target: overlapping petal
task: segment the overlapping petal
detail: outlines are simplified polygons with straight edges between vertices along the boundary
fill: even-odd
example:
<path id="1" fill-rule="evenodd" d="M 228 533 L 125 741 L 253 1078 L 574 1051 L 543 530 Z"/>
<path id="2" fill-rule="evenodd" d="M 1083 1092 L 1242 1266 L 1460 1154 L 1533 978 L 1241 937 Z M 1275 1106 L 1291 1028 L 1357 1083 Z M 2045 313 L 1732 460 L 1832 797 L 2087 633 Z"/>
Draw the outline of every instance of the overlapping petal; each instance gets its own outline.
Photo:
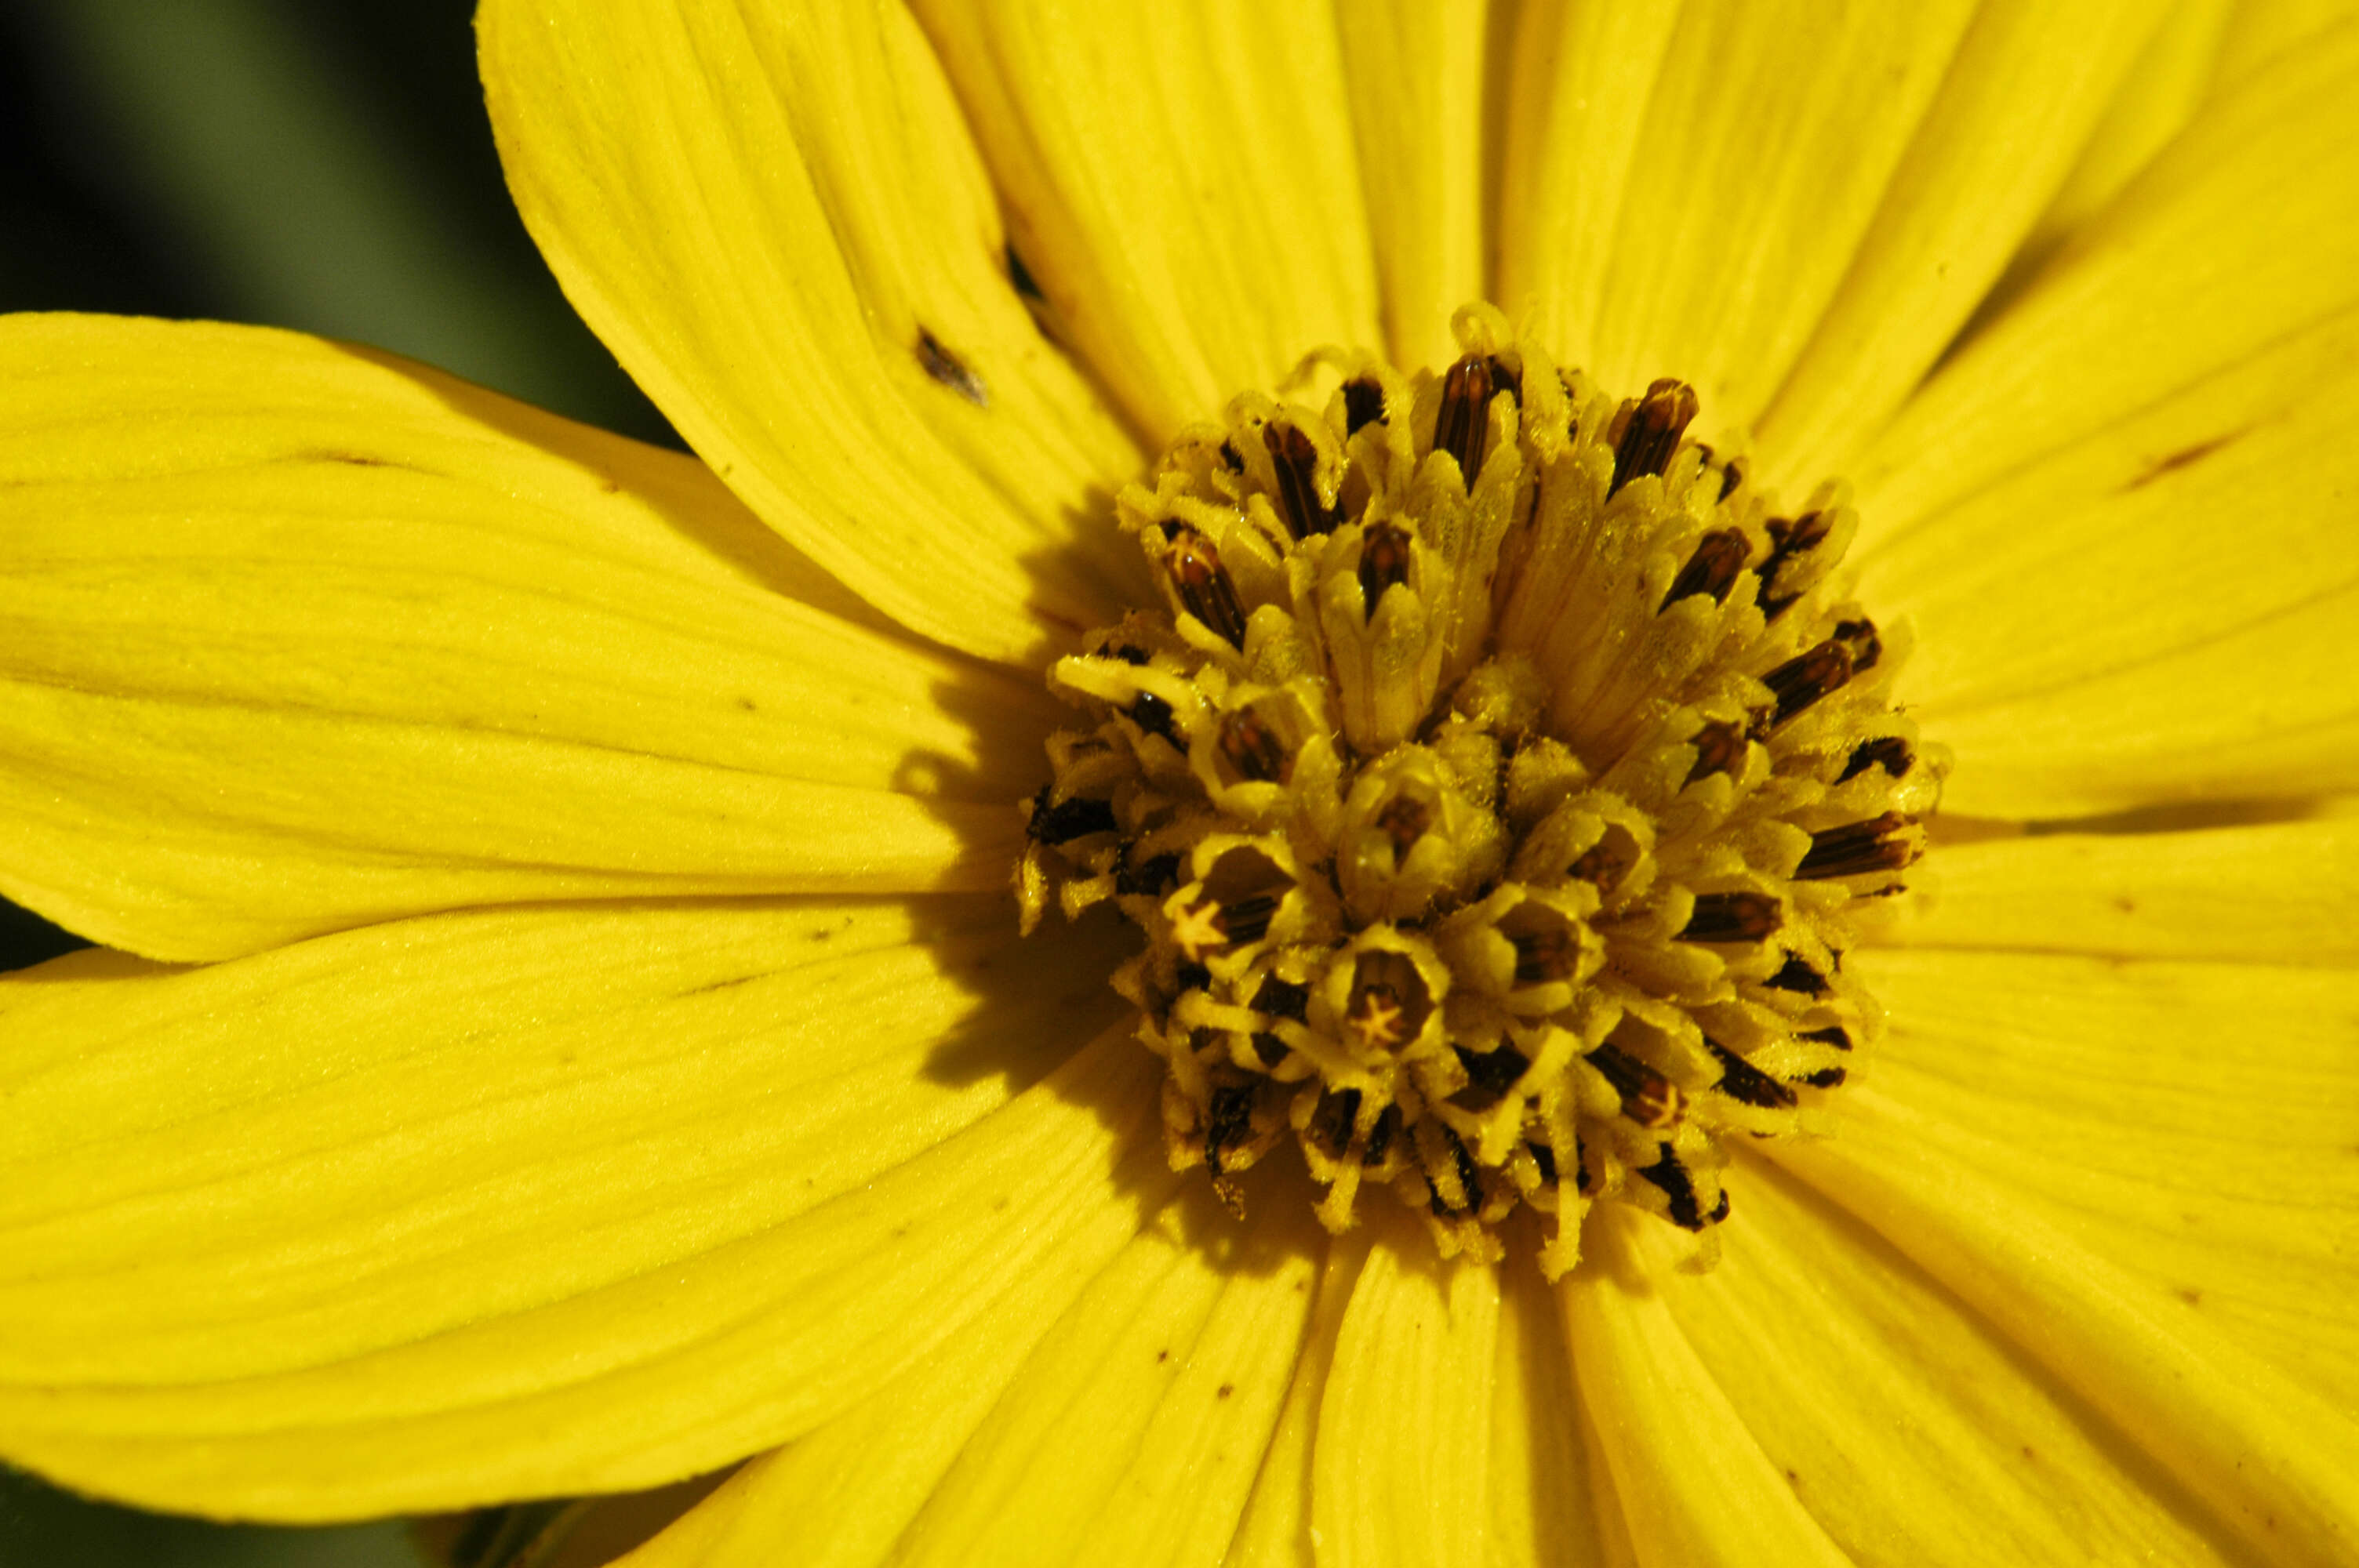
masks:
<path id="1" fill-rule="evenodd" d="M 1327 3 L 1276 6 L 1237 0 L 1175 7 L 917 1 L 916 8 L 957 91 L 1006 209 L 1013 238 L 1062 330 L 1141 431 L 1159 443 L 1185 424 L 1212 416 L 1239 391 L 1273 385 L 1317 346 L 1380 342 L 1378 291 L 1334 16 Z"/>
<path id="2" fill-rule="evenodd" d="M 2167 832 L 2041 834 L 1944 846 L 1929 867 L 1922 906 L 1899 935 L 1910 946 L 2344 967 L 2359 964 L 2359 818 L 2339 816 L 2308 820 Z"/>
<path id="3" fill-rule="evenodd" d="M 1846 1091 L 1841 1137 L 1766 1144 L 1763 1151 L 1867 1223 L 2036 1358 L 2269 1561 L 2335 1562 L 2359 1536 L 2359 1492 L 2341 1459 L 2359 1440 L 2346 1411 L 2359 1393 L 2359 1346 L 2348 1316 L 2350 1260 L 2359 1225 L 2359 980 L 2351 970 L 1939 951 L 1884 951 L 1859 957 L 1894 1018 L 1871 1085 Z"/>
<path id="4" fill-rule="evenodd" d="M 1009 269 L 993 193 L 940 70 L 904 8 L 880 2 L 799 8 L 648 0 L 492 0 L 478 12 L 482 70 L 510 185 L 526 222 L 577 308 L 688 439 L 756 514 L 871 602 L 918 631 L 994 658 L 1028 657 L 1114 618 L 1134 557 L 1101 523 L 1105 492 L 1135 472 L 1138 455 L 1079 374 L 1037 331 Z"/>
<path id="5" fill-rule="evenodd" d="M 13 395 L 0 427 L 7 514 L 0 540 L 0 807 L 12 820 L 0 891 L 88 936 L 164 958 L 216 958 L 364 922 L 472 904 L 651 893 L 990 887 L 1001 880 L 1048 704 L 1023 682 L 828 613 L 858 606 L 753 524 L 732 497 L 692 461 L 564 423 L 416 366 L 280 332 L 77 318 L 16 318 L 0 339 Z"/>
<path id="6" fill-rule="evenodd" d="M 1151 1106 L 1145 1057 L 1117 1027 L 1079 1049 L 1112 1015 L 1104 944 L 1079 935 L 1018 947 L 998 898 L 535 909 L 389 924 L 201 970 L 168 971 L 109 953 L 71 956 L 0 986 L 8 1115 L 0 1153 L 0 1419 L 12 1458 L 68 1482 L 189 1511 L 321 1519 L 653 1484 L 712 1467 L 815 1426 L 945 1341 L 1006 1291 L 1029 1291 L 1046 1322 L 1125 1239 L 1169 1178 L 1135 1125 Z"/>

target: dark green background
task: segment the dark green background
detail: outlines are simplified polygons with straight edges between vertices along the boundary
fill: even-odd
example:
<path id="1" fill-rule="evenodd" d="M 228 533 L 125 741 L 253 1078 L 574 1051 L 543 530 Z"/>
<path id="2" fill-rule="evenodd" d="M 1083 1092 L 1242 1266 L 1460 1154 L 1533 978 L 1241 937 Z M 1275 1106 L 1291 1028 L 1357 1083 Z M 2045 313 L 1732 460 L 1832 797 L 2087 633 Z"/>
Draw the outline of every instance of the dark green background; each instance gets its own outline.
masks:
<path id="1" fill-rule="evenodd" d="M 0 310 L 81 310 L 229 319 L 289 327 L 394 349 L 570 416 L 651 439 L 671 441 L 668 428 L 566 306 L 507 202 L 473 67 L 472 0 L 9 0 L 0 7 Z M 409 1568 L 417 1560 L 398 1525 L 292 1531 L 204 1525 L 85 1503 L 0 1468 L 0 1568 Z M 35 916 L 0 903 L 0 969 L 38 962 L 80 944 Z"/>

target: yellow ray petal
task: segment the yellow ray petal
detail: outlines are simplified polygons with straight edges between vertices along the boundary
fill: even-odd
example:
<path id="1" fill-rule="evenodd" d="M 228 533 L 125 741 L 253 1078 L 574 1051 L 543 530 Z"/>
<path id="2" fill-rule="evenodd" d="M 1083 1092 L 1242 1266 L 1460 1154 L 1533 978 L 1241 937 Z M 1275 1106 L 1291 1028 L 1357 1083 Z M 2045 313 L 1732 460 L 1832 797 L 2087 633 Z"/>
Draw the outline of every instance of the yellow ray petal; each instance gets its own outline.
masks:
<path id="1" fill-rule="evenodd" d="M 1584 1262 L 1560 1286 L 1567 1337 L 1584 1406 L 1603 1453 L 1638 1563 L 1644 1568 L 1748 1568 L 1762 1563 L 1840 1568 L 1851 1562 L 1818 1525 L 1784 1474 L 1772 1465 L 1678 1325 L 1637 1249 L 1636 1227 L 1648 1223 L 1609 1203 L 1592 1212 L 1583 1230 Z"/>
<path id="2" fill-rule="evenodd" d="M 1368 1258 L 1372 1241 L 1370 1227 L 1364 1226 L 1329 1241 L 1324 1248 L 1310 1320 L 1291 1384 L 1223 1568 L 1297 1568 L 1314 1560 L 1311 1503 L 1315 1446 L 1320 1412 L 1345 1315 Z"/>
<path id="3" fill-rule="evenodd" d="M 1363 1219 L 1376 1237 L 1345 1312 L 1321 1402 L 1312 1467 L 1311 1529 L 1317 1561 L 1324 1568 L 1394 1563 L 1415 1568 L 1480 1568 L 1488 1562 L 1488 1457 L 1500 1294 L 1496 1265 L 1439 1260 L 1422 1224 L 1403 1206 L 1386 1201 Z"/>
<path id="4" fill-rule="evenodd" d="M 1266 1201 L 1256 1223 L 1243 1232 L 1195 1185 L 1096 1281 L 1042 1342 L 910 1530 L 896 1561 L 912 1564 L 1202 1563 L 1228 1545 L 1288 1391 L 1309 1316 L 1321 1234 L 1304 1205 Z"/>
<path id="5" fill-rule="evenodd" d="M 2169 833 L 2047 834 L 1944 847 L 1930 866 L 1930 896 L 1900 937 L 1910 946 L 2085 953 L 2125 957 L 2348 965 L 2359 963 L 2359 817 L 2342 817 Z"/>
<path id="6" fill-rule="evenodd" d="M 2239 6 L 2234 0 L 2189 0 L 2169 7 L 2086 143 L 2065 181 L 2026 240 L 2023 255 L 2009 266 L 2028 275 L 2081 226 L 2099 213 L 2190 122 L 2215 84 L 2223 40 Z"/>
<path id="7" fill-rule="evenodd" d="M 1556 1300 L 1527 1254 L 1512 1251 L 1502 1269 L 1496 1372 L 1494 1379 L 1489 1478 L 1492 1562 L 1498 1568 L 1603 1568 L 1607 1562 L 1588 1493 L 1590 1460 L 1576 1415 L 1580 1407 Z"/>
<path id="8" fill-rule="evenodd" d="M 2351 0 L 2237 0 L 2221 45 L 2214 94 L 2235 90 L 2252 72 L 2268 66 L 2286 51 L 2305 47 L 2316 38 L 2350 21 L 2359 11 Z"/>
<path id="9" fill-rule="evenodd" d="M 1329 342 L 1373 346 L 1379 341 L 1377 289 L 1333 17 L 1326 5 L 1274 6 L 1240 0 L 1174 7 L 1053 6 L 1012 0 L 987 5 L 920 3 L 916 6 L 957 90 L 1006 207 L 1014 242 L 1070 340 L 1139 427 L 1159 442 L 1185 423 L 1214 416 L 1237 392 L 1277 382 L 1309 351 Z"/>
<path id="10" fill-rule="evenodd" d="M 2359 85 L 2359 26 L 2310 41 L 2215 102 L 2035 280 L 2026 294 L 1936 374 L 1850 470 L 1860 490 L 1864 543 L 1906 530 L 2051 454 L 2098 434 L 2344 310 L 2359 295 L 2359 138 L 2350 135 L 2352 93 Z"/>
<path id="11" fill-rule="evenodd" d="M 1826 474 L 1842 472 L 1953 340 L 2071 168 L 2155 26 L 2158 7 L 2148 0 L 2006 0 L 1980 6 L 1832 302 L 1760 424 L 1761 476 L 1797 500 Z"/>
<path id="12" fill-rule="evenodd" d="M 1527 200 L 1539 209 L 1509 226 L 1500 259 L 1502 301 L 1510 310 L 1534 309 L 1541 335 L 1610 386 L 1636 389 L 1666 373 L 1693 382 L 1714 424 L 1748 425 L 1759 416 L 1834 293 L 1894 170 L 1942 79 L 1973 9 L 1965 3 L 1860 7 L 1839 15 L 1823 5 L 1732 0 L 1680 7 L 1636 124 L 1578 124 L 1594 114 L 1630 114 L 1641 103 L 1622 66 L 1584 64 L 1575 52 L 1593 31 L 1634 42 L 1632 75 L 1655 53 L 1650 24 L 1616 19 L 1567 23 L 1551 56 L 1571 80 L 1532 70 L 1518 83 L 1525 92 L 1553 92 L 1576 124 L 1509 165 L 1529 183 L 1502 189 L 1503 211 Z M 1560 248 L 1560 236 L 1578 218 L 1548 209 L 1549 200 L 1591 178 L 1617 191 L 1611 247 Z M 1592 108 L 1579 101 L 1581 82 L 1601 74 L 1616 89 Z M 1529 136 L 1541 117 L 1527 107 L 1514 112 L 1518 135 Z M 1600 269 L 1593 279 L 1571 269 L 1576 264 Z M 1626 147 L 1626 167 L 1605 161 Z"/>
<path id="13" fill-rule="evenodd" d="M 2343 497 L 2359 483 L 2359 448 L 2348 437 L 2359 412 L 2359 310 L 2348 310 L 1994 483 L 1967 502 L 1871 549 L 1861 577 L 1864 599 L 1915 621 L 1918 639 L 1903 689 L 1926 726 L 1959 753 L 1944 805 L 1981 816 L 2054 816 L 2196 797 L 2300 797 L 2359 785 L 2359 692 L 2346 643 L 2359 599 L 2359 549 Z"/>
<path id="14" fill-rule="evenodd" d="M 1135 471 L 1136 453 L 1073 369 L 1039 337 L 1008 273 L 995 200 L 939 68 L 902 7 L 878 3 L 799 9 L 726 4 L 684 7 L 644 0 L 491 0 L 477 14 L 483 74 L 507 178 L 522 215 L 575 306 L 678 427 L 758 514 L 870 601 L 919 631 L 995 658 L 1024 656 L 1111 619 L 1131 558 L 1103 523 L 1098 493 Z"/>
<path id="15" fill-rule="evenodd" d="M 1484 293 L 1484 172 L 1490 158 L 1484 99 L 1492 12 L 1488 0 L 1437 7 L 1407 0 L 1345 0 L 1336 17 L 1378 274 L 1384 325 L 1394 364 L 1441 367 L 1457 354 L 1448 327 L 1451 311 Z"/>
<path id="16" fill-rule="evenodd" d="M 1879 953 L 1868 972 L 1896 1017 L 1874 1085 L 1847 1091 L 1838 1137 L 1781 1143 L 1764 1151 L 1870 1225 L 2049 1368 L 2271 1562 L 2342 1561 L 2359 1536 L 2359 1489 L 2343 1461 L 2359 1433 L 2331 1401 L 2351 1399 L 2350 1227 L 2354 1134 L 2353 979 L 2347 973 L 1946 953 Z"/>
<path id="17" fill-rule="evenodd" d="M 1702 1275 L 1656 1272 L 1678 1325 L 1748 1431 L 1829 1534 L 1858 1561 L 1924 1568 L 2047 1568 L 2065 1563 L 2207 1564 L 2235 1561 L 2156 1497 L 2143 1456 L 2069 1395 L 2023 1363 L 2008 1343 L 1868 1229 L 1779 1173 L 1752 1162 L 1736 1175 L 1736 1218 L 1723 1229 L 1723 1260 Z"/>
<path id="18" fill-rule="evenodd" d="M 0 856 L 0 892 L 95 939 L 167 958 L 213 958 L 376 919 L 470 904 L 642 893 L 990 887 L 1006 875 L 1015 801 L 1038 766 L 1030 741 L 1053 717 L 1027 683 L 835 618 L 779 590 L 847 598 L 761 530 L 694 462 L 560 421 L 390 357 L 268 330 L 63 317 L 13 319 L 0 337 L 0 373 L 19 394 L 0 420 L 0 481 L 10 499 L 0 562 L 0 809 L 12 827 Z"/>
<path id="19" fill-rule="evenodd" d="M 203 970 L 161 971 L 114 954 L 75 955 L 6 982 L 7 1162 L 0 1193 L 0 1422 L 6 1458 L 85 1488 L 177 1509 L 307 1519 L 645 1486 L 703 1470 L 810 1429 L 910 1364 L 1028 1275 L 1112 1255 L 1165 1178 L 1136 1123 L 1152 1116 L 1151 1062 L 1118 1023 L 1060 1067 L 1056 1063 L 1114 1010 L 1103 988 L 1109 940 L 1070 934 L 1016 947 L 999 899 L 571 908 L 454 915 L 367 929 Z"/>
<path id="20" fill-rule="evenodd" d="M 788 1449 L 757 1462 L 706 1507 L 629 1560 L 629 1568 L 727 1568 L 791 1562 L 802 1568 L 848 1568 L 878 1561 L 992 1563 L 1204 1561 L 1226 1542 L 1288 1383 L 1309 1306 L 1317 1243 L 1300 1209 L 1271 1206 L 1247 1237 L 1190 1198 L 1132 1240 L 1056 1321 L 997 1307 L 884 1390 Z"/>
<path id="21" fill-rule="evenodd" d="M 1639 159 L 1650 98 L 1672 42 L 1680 7 L 1640 4 L 1581 4 L 1574 0 L 1528 0 L 1517 7 L 1512 64 L 1507 71 L 1494 297 L 1509 309 L 1527 315 L 1549 349 L 1569 364 L 1593 362 L 1599 342 L 1595 333 L 1623 204 L 1632 186 L 1653 174 L 1651 145 Z"/>
<path id="22" fill-rule="evenodd" d="M 1861 957 L 1895 1021 L 1891 1041 L 1875 1062 L 1879 1089 L 1939 1122 L 1942 1137 L 2032 1206 L 2068 1214 L 2078 1240 L 2191 1303 L 2217 1330 L 2324 1389 L 2346 1410 L 2359 1409 L 2359 1325 L 2348 1309 L 2359 1275 L 2359 972 L 2259 965 L 2135 963 L 2028 954 L 1893 953 Z"/>

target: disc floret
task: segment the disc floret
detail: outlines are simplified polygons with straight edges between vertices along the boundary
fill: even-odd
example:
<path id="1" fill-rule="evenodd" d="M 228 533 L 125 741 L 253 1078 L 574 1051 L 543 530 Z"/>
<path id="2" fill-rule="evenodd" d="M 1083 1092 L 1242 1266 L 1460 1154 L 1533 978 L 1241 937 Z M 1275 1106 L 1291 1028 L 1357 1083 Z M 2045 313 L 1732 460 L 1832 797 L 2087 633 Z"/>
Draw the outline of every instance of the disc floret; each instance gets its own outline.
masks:
<path id="1" fill-rule="evenodd" d="M 1838 562 L 1857 524 L 1842 487 L 1824 485 L 1790 515 L 1747 480 L 1744 461 L 1687 438 L 1698 400 L 1676 380 L 1615 400 L 1478 308 L 1459 313 L 1457 361 L 1408 377 L 1365 355 L 1323 352 L 1303 373 L 1326 391 L 1320 410 L 1247 393 L 1218 422 L 1187 430 L 1116 506 L 1163 589 L 1164 607 L 1135 611 L 1053 667 L 1049 683 L 1083 718 L 1050 741 L 1051 781 L 1032 802 L 1018 890 L 1027 930 L 1053 903 L 1069 917 L 1111 902 L 1147 937 L 1114 983 L 1140 1009 L 1139 1038 L 1168 1063 L 1161 1117 L 1174 1168 L 1205 1167 L 1224 1202 L 1242 1208 L 1240 1173 L 1290 1143 L 1321 1189 L 1320 1218 L 1340 1232 L 1366 1192 L 1386 1186 L 1427 1213 L 1443 1253 L 1497 1257 L 1510 1216 L 1533 1210 L 1551 1277 L 1572 1265 L 1587 1206 L 1619 1200 L 1701 1233 L 1727 1216 L 1723 1139 L 1796 1130 L 1876 1033 L 1877 1011 L 1841 960 L 1921 852 L 1941 768 L 1887 696 L 1905 641 L 1850 600 Z"/>

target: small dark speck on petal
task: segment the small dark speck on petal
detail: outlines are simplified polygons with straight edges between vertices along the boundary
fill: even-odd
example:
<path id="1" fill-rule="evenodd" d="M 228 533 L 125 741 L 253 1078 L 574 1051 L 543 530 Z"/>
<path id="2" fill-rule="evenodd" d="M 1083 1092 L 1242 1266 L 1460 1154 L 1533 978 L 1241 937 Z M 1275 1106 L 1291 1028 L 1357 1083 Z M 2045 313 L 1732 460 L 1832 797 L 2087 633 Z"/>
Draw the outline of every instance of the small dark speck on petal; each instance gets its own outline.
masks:
<path id="1" fill-rule="evenodd" d="M 988 390 L 981 376 L 944 345 L 927 329 L 920 326 L 916 351 L 919 364 L 929 377 L 981 407 L 989 406 Z"/>
<path id="2" fill-rule="evenodd" d="M 1219 1386 L 1217 1392 L 1217 1397 L 1223 1400 L 1231 1398 L 1234 1391 L 1234 1384 L 1224 1383 Z"/>
<path id="3" fill-rule="evenodd" d="M 2125 487 L 2125 491 L 2134 491 L 2145 487 L 2171 473 L 2197 463 L 2241 438 L 2246 432 L 2239 430 L 2203 441 L 2197 442 L 2154 460 Z"/>

